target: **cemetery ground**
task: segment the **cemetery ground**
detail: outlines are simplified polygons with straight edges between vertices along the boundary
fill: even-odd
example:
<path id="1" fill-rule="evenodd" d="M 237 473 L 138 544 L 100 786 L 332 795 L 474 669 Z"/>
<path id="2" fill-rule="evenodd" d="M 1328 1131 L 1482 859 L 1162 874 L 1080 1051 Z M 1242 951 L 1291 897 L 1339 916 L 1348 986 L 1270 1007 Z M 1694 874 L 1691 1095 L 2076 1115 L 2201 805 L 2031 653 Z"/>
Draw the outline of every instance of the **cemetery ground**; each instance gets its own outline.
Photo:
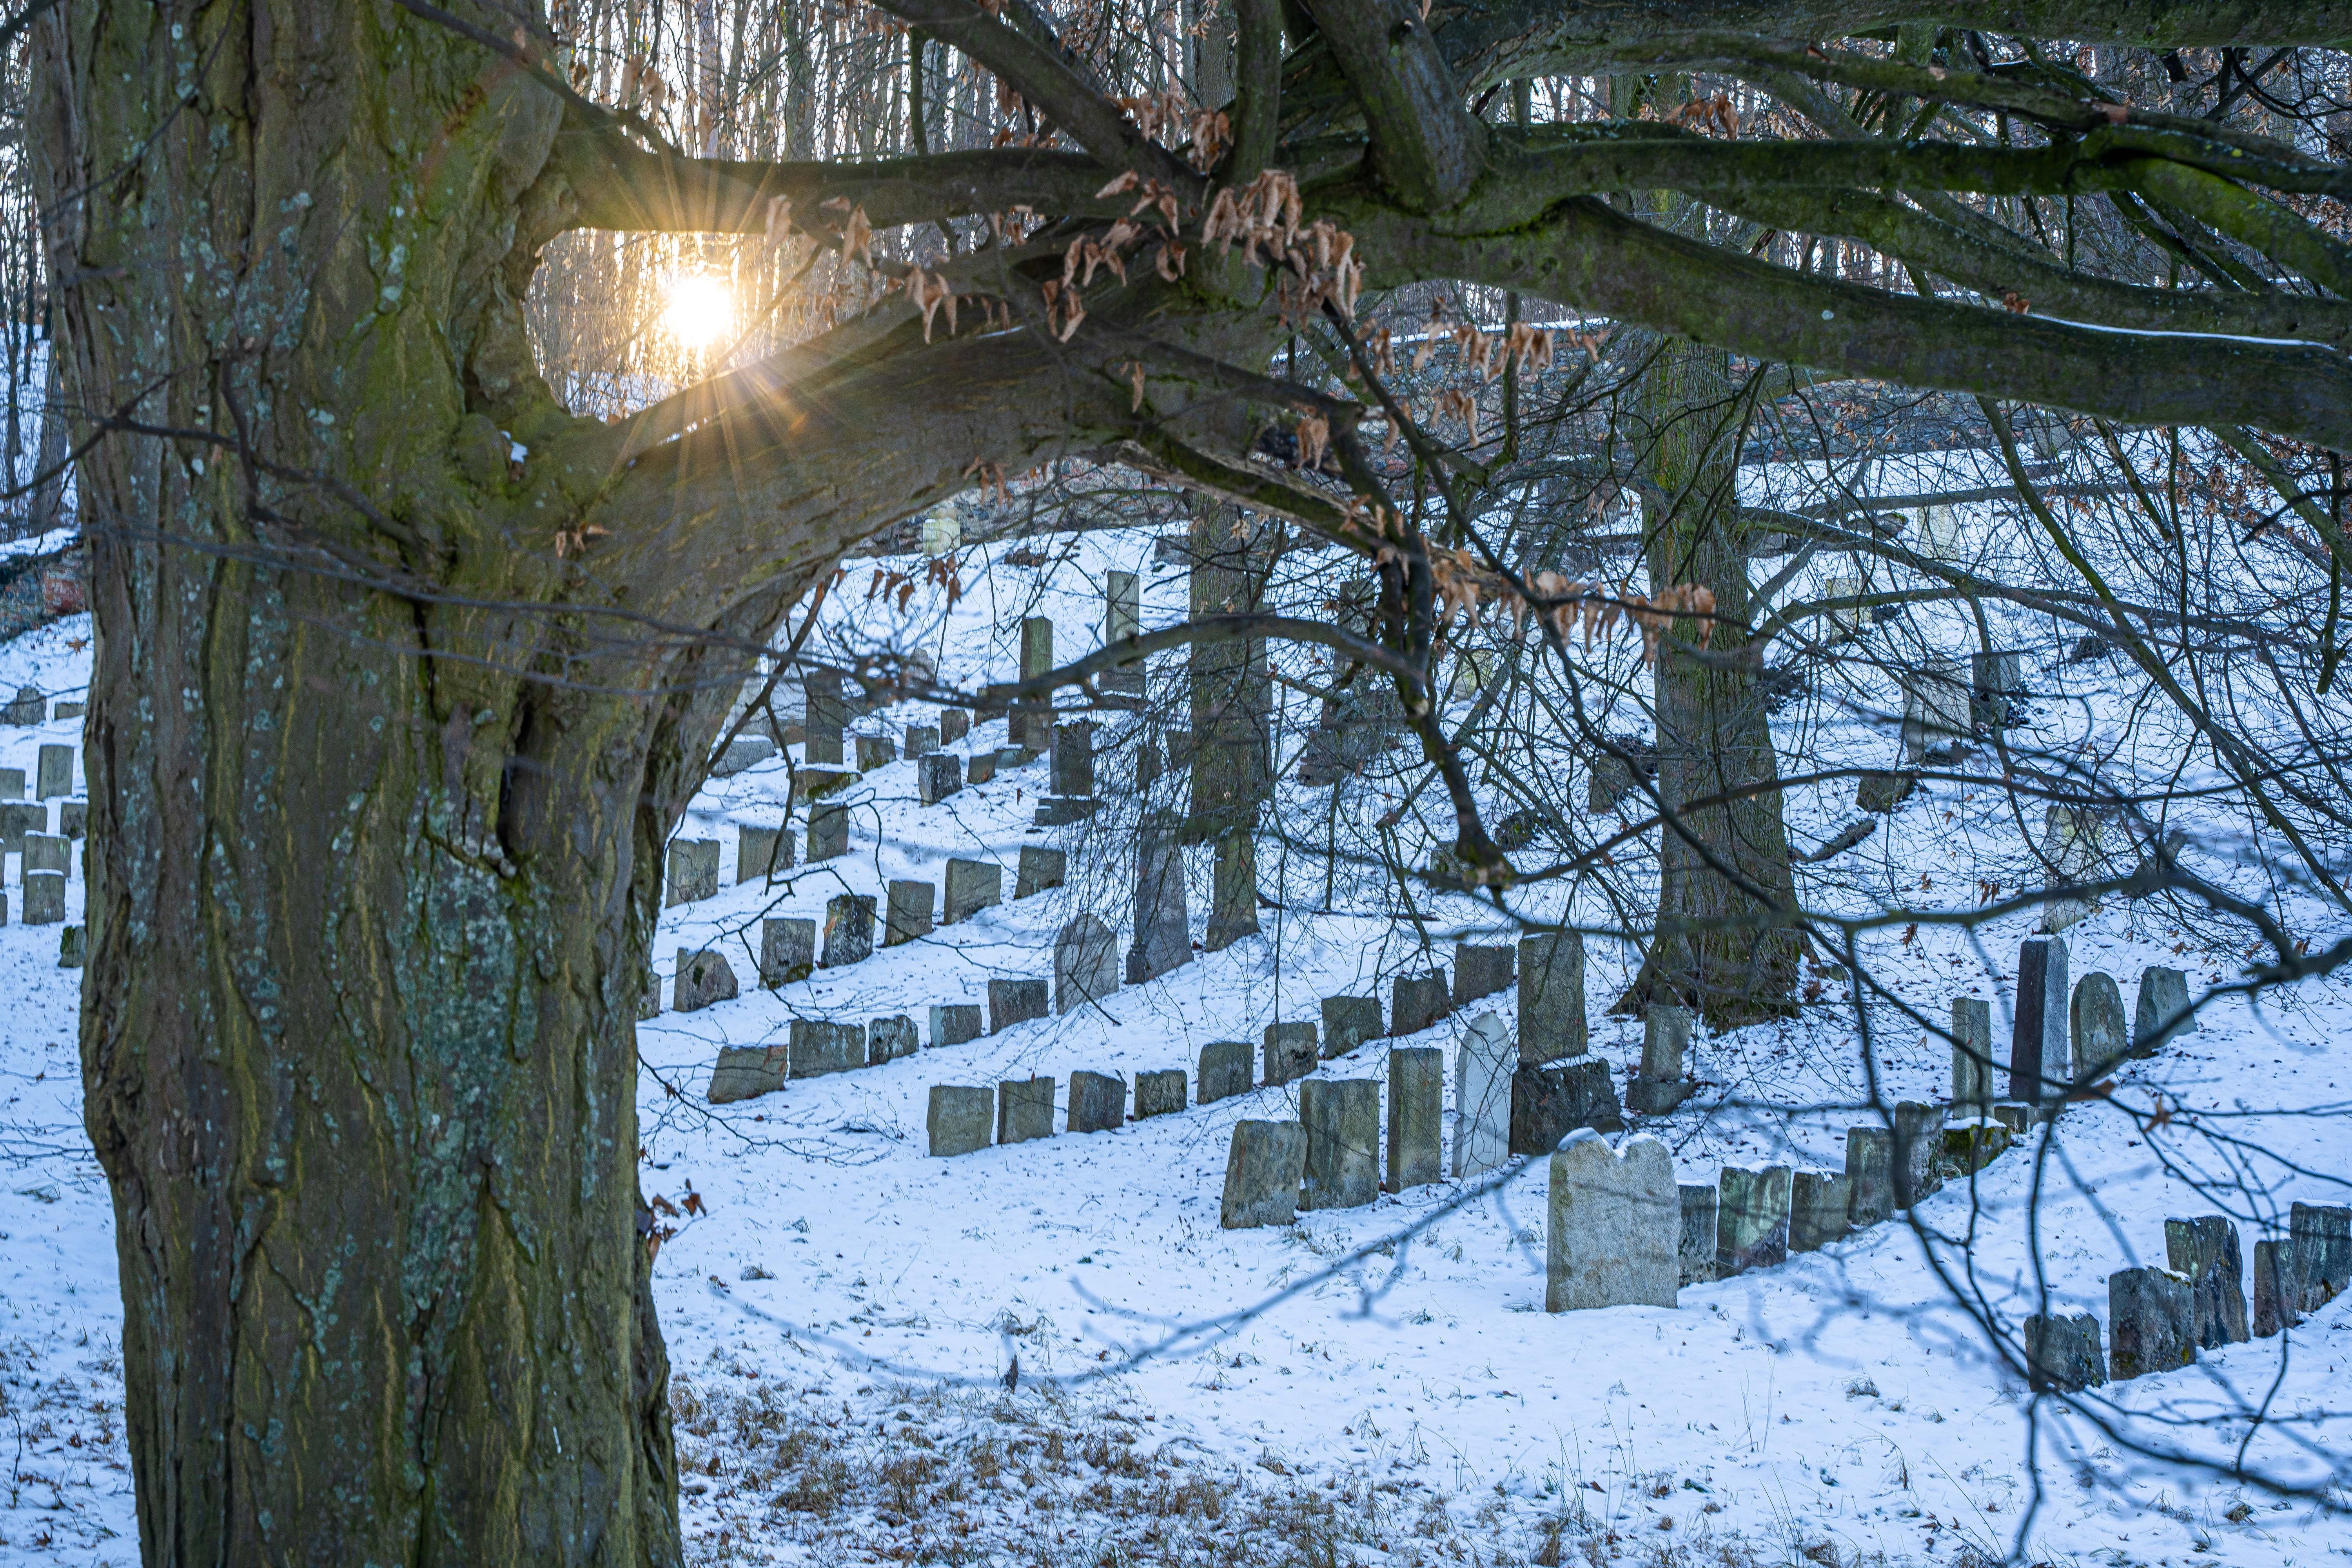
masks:
<path id="1" fill-rule="evenodd" d="M 1377 991 L 1419 959 L 1412 926 L 1317 910 L 1303 876 L 1266 878 L 1261 934 L 1089 1004 L 949 1045 L 715 1108 L 703 1096 L 719 1048 L 779 1043 L 793 1019 L 856 1021 L 984 1000 L 988 980 L 1049 976 L 1055 932 L 1085 911 L 1128 933 L 1133 866 L 1088 865 L 1081 824 L 1066 886 L 1013 899 L 1017 847 L 1066 841 L 1030 827 L 1049 765 L 1043 758 L 925 805 L 909 760 L 874 765 L 852 786 L 848 855 L 738 883 L 738 828 L 782 823 L 781 760 L 710 782 L 677 837 L 721 845 L 716 895 L 666 910 L 654 946 L 664 1011 L 641 1024 L 643 1185 L 662 1229 L 655 1287 L 670 1357 L 690 1560 L 699 1563 L 1998 1563 L 2028 1521 L 2027 1563 L 2321 1564 L 2352 1556 L 2342 1516 L 2131 1450 L 2136 1444 L 2341 1490 L 2352 1431 L 2352 1301 L 2341 1298 L 2288 1333 L 2200 1354 L 2192 1366 L 2093 1391 L 2099 1423 L 2031 1393 L 1966 1310 L 1979 1304 L 2011 1329 L 2039 1305 L 2025 1230 L 2033 1187 L 2051 1310 L 2106 1313 L 2109 1273 L 2166 1259 L 2163 1221 L 2210 1211 L 2187 1184 L 2213 1150 L 2091 1102 L 1901 1217 L 1774 1268 L 1680 1289 L 1678 1307 L 1545 1312 L 1545 1161 L 1244 1231 L 1220 1228 L 1219 1196 L 1234 1124 L 1299 1114 L 1296 1081 L 1091 1134 L 1061 1131 L 1071 1073 L 1193 1069 L 1202 1045 L 1315 1016 L 1319 997 Z M 12 1004 L 0 1020 L 0 1563 L 132 1563 L 137 1544 L 123 1444 L 110 1206 L 79 1126 L 76 970 L 58 967 L 59 927 L 22 924 L 22 872 L 10 856 L 0 962 Z M 2201 1029 L 2126 1068 L 2123 1080 L 2226 1113 L 2251 1154 L 2242 1175 L 2274 1202 L 2342 1203 L 2343 1108 L 2352 992 L 2326 979 L 2201 1014 Z M 1723 1163 L 1842 1168 L 1843 1132 L 1869 1096 L 1843 985 L 1832 974 L 1798 1018 L 1694 1040 L 1695 1098 L 1637 1126 L 1668 1144 L 1680 1182 L 1710 1182 Z M 821 919 L 829 898 L 939 875 L 948 856 L 1002 860 L 1006 899 L 964 921 L 770 991 L 755 983 L 762 916 Z M 979 562 L 942 678 L 1002 676 L 1013 656 L 990 628 L 1028 613 L 1086 627 L 1101 567 L 1145 572 L 1147 625 L 1181 613 L 1181 572 L 1150 577 L 1149 540 L 1107 533 L 1079 542 L 1066 588 Z M 1966 888 L 2023 855 L 2004 800 L 1931 783 L 1852 853 L 1892 884 Z M 1979 929 L 1879 932 L 1872 961 L 1912 1008 L 1942 1018 L 1953 996 L 1988 997 L 2003 1056 L 2025 912 Z M 925 1148 L 929 1089 L 1034 1077 L 1057 1082 L 1055 1135 L 940 1160 Z M 2067 931 L 2075 977 L 2188 965 L 2192 991 L 2230 973 L 2145 908 L 2117 900 Z M 0 647 L 0 687 L 74 696 L 89 668 L 82 619 Z M 1880 1007 L 1873 1014 L 1884 1099 L 1942 1099 L 1949 1049 Z M 1640 1026 L 1607 1016 L 1633 954 L 1594 941 L 1585 978 L 1593 1047 L 1620 1082 L 1641 1049 Z M 1512 1017 L 1507 991 L 1464 1005 L 1428 1030 L 1320 1063 L 1318 1079 L 1384 1079 L 1390 1045 L 1454 1047 L 1483 1013 Z M 730 956 L 741 994 L 688 1014 L 672 1010 L 675 954 L 708 948 Z M 30 768 L 37 743 L 79 743 L 68 719 L 0 731 L 0 766 Z M 1852 815 L 1845 802 L 1790 795 L 1791 827 L 1812 843 Z M 1849 722 L 1819 744 L 1876 758 L 1888 735 Z M 1002 743 L 1002 719 L 951 749 L 973 754 Z M 933 721 L 909 703 L 856 729 Z M 1454 926 L 1435 922 L 1432 958 L 1451 969 Z M 2255 1431 L 2225 1412 L 2265 1409 Z"/>

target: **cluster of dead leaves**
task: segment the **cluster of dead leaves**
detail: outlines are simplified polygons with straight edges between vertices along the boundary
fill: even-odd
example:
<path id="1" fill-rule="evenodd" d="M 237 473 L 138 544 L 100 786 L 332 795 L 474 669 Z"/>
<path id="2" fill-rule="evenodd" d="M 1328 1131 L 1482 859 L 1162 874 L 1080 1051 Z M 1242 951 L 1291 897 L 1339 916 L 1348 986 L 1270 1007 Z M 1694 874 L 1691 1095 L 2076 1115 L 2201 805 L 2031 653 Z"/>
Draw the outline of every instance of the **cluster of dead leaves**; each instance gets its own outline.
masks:
<path id="1" fill-rule="evenodd" d="M 1190 162 L 1203 174 L 1214 166 L 1233 142 L 1229 116 L 1224 111 L 1202 109 L 1192 104 L 1180 89 L 1172 87 L 1155 94 L 1123 96 L 1113 100 L 1132 119 L 1147 139 L 1161 141 L 1165 132 L 1171 141 L 1190 142 Z"/>
<path id="2" fill-rule="evenodd" d="M 1302 203 L 1294 177 L 1285 171 L 1267 170 L 1245 185 L 1221 187 L 1204 216 L 1202 238 L 1225 255 L 1238 243 L 1245 260 L 1255 266 L 1283 267 L 1287 274 L 1277 282 L 1277 307 L 1285 322 L 1306 321 L 1328 300 L 1351 321 L 1363 270 L 1353 254 L 1353 237 L 1324 218 L 1302 226 Z"/>
<path id="3" fill-rule="evenodd" d="M 904 616 L 916 588 L 926 584 L 947 590 L 947 607 L 952 609 L 963 592 L 955 563 L 946 556 L 931 558 L 919 579 L 914 574 L 876 567 L 865 601 L 870 604 L 878 596 L 887 602 L 895 601 L 896 612 Z"/>
<path id="4" fill-rule="evenodd" d="M 1596 630 L 1605 637 L 1622 616 L 1640 629 L 1644 665 L 1654 664 L 1662 638 L 1676 618 L 1713 615 L 1716 596 L 1701 584 L 1676 584 L 1646 596 L 1566 577 L 1555 571 L 1539 572 L 1528 582 L 1536 598 L 1530 599 L 1508 578 L 1487 568 L 1467 551 L 1433 548 L 1428 556 L 1441 636 L 1451 632 L 1456 619 L 1465 616 L 1474 626 L 1491 606 L 1504 611 L 1520 625 L 1532 616 L 1546 620 L 1564 641 L 1581 625 L 1583 645 L 1589 651 Z"/>

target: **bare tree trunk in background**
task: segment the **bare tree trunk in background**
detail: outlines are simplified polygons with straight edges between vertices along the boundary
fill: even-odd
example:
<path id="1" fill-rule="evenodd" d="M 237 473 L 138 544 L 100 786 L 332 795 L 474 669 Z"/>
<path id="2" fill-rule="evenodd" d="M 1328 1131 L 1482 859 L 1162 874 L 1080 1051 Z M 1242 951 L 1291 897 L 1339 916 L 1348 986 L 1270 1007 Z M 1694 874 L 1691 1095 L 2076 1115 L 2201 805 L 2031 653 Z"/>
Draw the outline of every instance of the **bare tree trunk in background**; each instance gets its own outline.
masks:
<path id="1" fill-rule="evenodd" d="M 1270 792 L 1270 727 L 1272 690 L 1262 637 L 1194 642 L 1189 655 L 1192 734 L 1191 812 L 1184 829 L 1187 842 L 1216 845 L 1212 905 L 1203 946 L 1216 952 L 1257 931 L 1255 838 L 1259 813 Z M 1193 618 L 1256 611 L 1266 583 L 1263 557 L 1252 547 L 1258 533 L 1237 507 L 1203 499 L 1194 502 L 1191 530 L 1190 614 Z"/>
<path id="2" fill-rule="evenodd" d="M 67 476 L 63 467 L 69 448 L 69 432 L 63 402 L 63 363 L 68 353 L 60 334 L 53 333 L 50 342 L 34 474 L 43 476 L 31 495 L 28 509 L 29 531 L 38 534 L 57 528 L 65 521 L 62 515 Z"/>

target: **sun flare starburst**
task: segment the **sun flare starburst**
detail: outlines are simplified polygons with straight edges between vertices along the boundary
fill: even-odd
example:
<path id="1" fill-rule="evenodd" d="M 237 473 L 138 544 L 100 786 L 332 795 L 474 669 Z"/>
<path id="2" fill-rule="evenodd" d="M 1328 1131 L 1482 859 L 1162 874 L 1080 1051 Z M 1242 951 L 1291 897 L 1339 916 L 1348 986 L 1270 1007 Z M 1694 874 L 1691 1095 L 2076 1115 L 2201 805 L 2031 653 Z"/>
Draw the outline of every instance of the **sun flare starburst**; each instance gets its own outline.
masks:
<path id="1" fill-rule="evenodd" d="M 734 305 L 731 292 L 725 279 L 707 272 L 683 274 L 668 285 L 662 320 L 665 330 L 677 345 L 693 352 L 708 348 L 730 331 L 733 323 Z"/>

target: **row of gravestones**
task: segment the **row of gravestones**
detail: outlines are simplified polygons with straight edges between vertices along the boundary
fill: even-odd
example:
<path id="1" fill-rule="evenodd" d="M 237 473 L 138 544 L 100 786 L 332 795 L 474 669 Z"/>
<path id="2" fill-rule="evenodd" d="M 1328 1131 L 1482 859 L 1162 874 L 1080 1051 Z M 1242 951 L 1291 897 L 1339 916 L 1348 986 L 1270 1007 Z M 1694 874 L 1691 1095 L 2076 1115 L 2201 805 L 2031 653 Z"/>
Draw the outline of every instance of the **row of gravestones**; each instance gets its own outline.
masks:
<path id="1" fill-rule="evenodd" d="M 51 709 L 45 695 L 38 688 L 27 685 L 20 688 L 14 700 L 0 708 L 0 724 L 17 726 L 40 725 L 48 719 L 62 720 L 83 717 L 87 706 L 81 701 L 58 700 Z"/>
<path id="2" fill-rule="evenodd" d="M 38 749 L 33 798 L 27 799 L 27 778 L 24 769 L 0 767 L 0 855 L 19 854 L 23 884 L 22 924 L 62 923 L 66 916 L 66 888 L 72 863 L 71 843 L 87 836 L 88 804 L 85 800 L 60 799 L 57 814 L 57 833 L 50 834 L 49 798 L 74 795 L 75 749 L 70 745 L 43 745 Z M 71 967 L 79 964 L 79 927 L 61 947 L 61 965 Z M 28 687 L 19 696 L 19 702 L 31 701 L 32 718 L 11 722 L 40 723 L 41 694 Z M 5 898 L 0 895 L 0 924 L 8 918 Z"/>

